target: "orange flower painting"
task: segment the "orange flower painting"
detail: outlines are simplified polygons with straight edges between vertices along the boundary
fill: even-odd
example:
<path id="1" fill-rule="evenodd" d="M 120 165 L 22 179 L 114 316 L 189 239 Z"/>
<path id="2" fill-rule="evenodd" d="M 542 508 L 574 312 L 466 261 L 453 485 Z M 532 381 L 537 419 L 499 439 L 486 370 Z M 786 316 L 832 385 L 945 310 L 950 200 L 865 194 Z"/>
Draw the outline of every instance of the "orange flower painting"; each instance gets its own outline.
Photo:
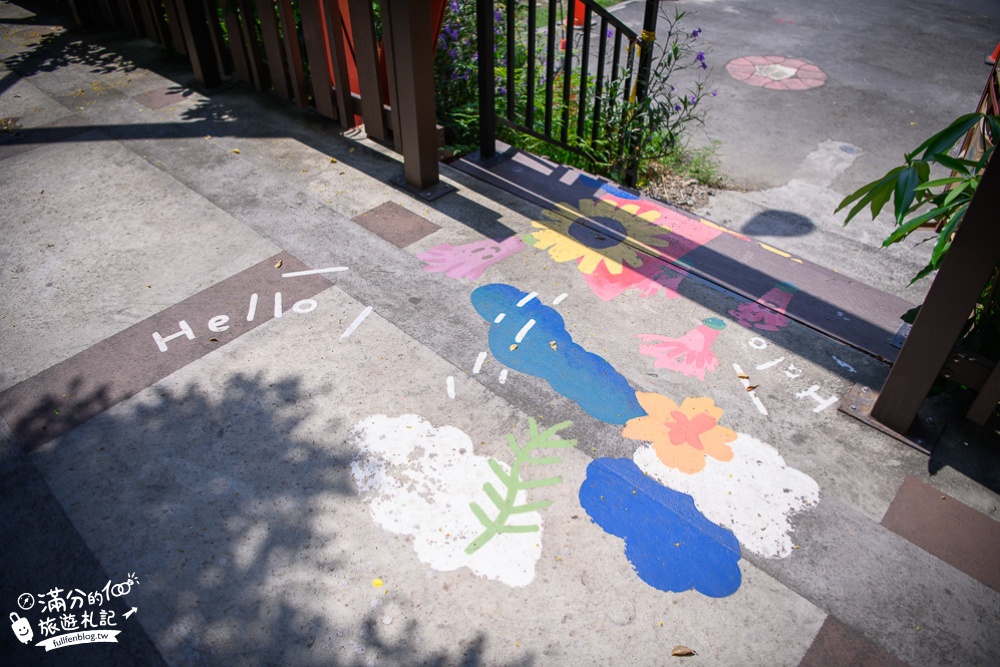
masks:
<path id="1" fill-rule="evenodd" d="M 704 469 L 706 455 L 721 461 L 730 461 L 734 452 L 725 444 L 736 439 L 737 434 L 729 428 L 717 425 L 723 411 L 708 397 L 688 397 L 679 407 L 673 400 L 655 393 L 637 392 L 638 401 L 648 415 L 629 420 L 623 431 L 623 436 L 632 439 L 649 441 L 662 464 L 689 474 L 695 474 Z"/>

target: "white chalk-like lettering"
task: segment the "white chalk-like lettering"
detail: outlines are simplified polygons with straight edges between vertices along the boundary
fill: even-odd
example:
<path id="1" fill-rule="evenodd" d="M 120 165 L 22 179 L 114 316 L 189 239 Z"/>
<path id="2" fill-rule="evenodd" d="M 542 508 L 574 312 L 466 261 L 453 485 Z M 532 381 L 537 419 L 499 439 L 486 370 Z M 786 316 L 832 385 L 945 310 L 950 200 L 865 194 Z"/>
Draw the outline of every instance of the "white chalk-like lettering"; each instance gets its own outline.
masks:
<path id="1" fill-rule="evenodd" d="M 191 327 L 183 320 L 179 321 L 180 331 L 165 337 L 156 332 L 152 334 L 153 338 L 161 352 L 168 352 L 167 342 L 175 339 L 181 336 L 185 336 L 190 340 L 196 339 L 196 337 Z"/>
<path id="2" fill-rule="evenodd" d="M 226 315 L 219 315 L 209 319 L 208 326 L 209 330 L 213 332 L 222 332 L 227 330 L 230 328 L 227 324 L 230 318 Z"/>
<path id="3" fill-rule="evenodd" d="M 817 406 L 813 408 L 813 412 L 818 413 L 829 407 L 840 399 L 835 394 L 825 399 L 819 395 L 820 385 L 813 385 L 802 392 L 798 392 L 794 395 L 800 399 L 808 396 L 812 398 L 817 402 Z"/>

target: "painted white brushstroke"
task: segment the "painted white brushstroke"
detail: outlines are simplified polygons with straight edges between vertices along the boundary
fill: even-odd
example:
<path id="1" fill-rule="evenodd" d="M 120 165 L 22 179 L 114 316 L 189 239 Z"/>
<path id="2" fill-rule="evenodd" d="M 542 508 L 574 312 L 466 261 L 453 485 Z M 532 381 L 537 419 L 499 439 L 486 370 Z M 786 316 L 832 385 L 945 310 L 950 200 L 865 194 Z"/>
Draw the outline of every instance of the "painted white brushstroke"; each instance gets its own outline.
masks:
<path id="1" fill-rule="evenodd" d="M 749 378 L 739 377 L 739 379 L 751 400 L 761 414 L 767 416 L 768 414 L 766 408 L 756 395 L 754 390 L 749 390 L 750 384 Z M 733 367 L 738 376 L 746 375 L 738 363 L 734 363 Z"/>
<path id="2" fill-rule="evenodd" d="M 283 310 L 282 303 L 282 296 L 280 292 L 276 292 L 274 298 L 274 317 L 278 318 L 282 317 Z"/>
<path id="3" fill-rule="evenodd" d="M 504 369 L 500 372 L 499 377 L 499 383 L 501 384 L 505 384 L 507 379 L 508 373 L 508 369 Z"/>
<path id="4" fill-rule="evenodd" d="M 791 554 L 794 548 L 791 519 L 794 514 L 808 509 L 820 501 L 818 484 L 805 473 L 787 466 L 778 451 L 769 445 L 747 434 L 738 434 L 737 439 L 729 444 L 735 454 L 732 460 L 723 462 L 707 456 L 705 469 L 694 476 L 663 465 L 651 446 L 640 448 L 633 457 L 637 466 L 650 476 L 671 489 L 691 495 L 698 509 L 710 520 L 733 531 L 743 547 L 760 556 L 771 558 L 783 558 Z"/>
<path id="5" fill-rule="evenodd" d="M 856 369 L 848 363 L 843 361 L 835 356 L 831 355 L 834 361 L 840 366 L 847 369 L 852 373 L 856 373 Z"/>
<path id="6" fill-rule="evenodd" d="M 536 292 L 531 292 L 521 299 L 516 305 L 518 308 L 522 307 L 529 302 L 535 298 L 539 294 Z"/>
<path id="7" fill-rule="evenodd" d="M 412 536 L 414 549 L 419 560 L 436 570 L 449 571 L 466 566 L 477 575 L 513 586 L 523 586 L 532 582 L 541 552 L 542 533 L 499 533 L 471 556 L 465 553 L 466 546 L 482 532 L 483 528 L 470 509 L 470 502 L 477 502 L 492 517 L 496 509 L 481 488 L 485 482 L 499 483 L 488 464 L 488 457 L 475 454 L 472 440 L 461 430 L 451 426 L 435 427 L 420 416 L 411 414 L 398 417 L 375 415 L 358 423 L 352 432 L 360 452 L 351 467 L 354 480 L 376 523 L 390 532 Z M 542 519 L 536 511 L 510 517 L 509 524 L 542 526 Z M 519 504 L 529 501 L 527 492 L 522 490 L 515 501 Z"/>
<path id="8" fill-rule="evenodd" d="M 455 380 L 453 376 L 448 376 L 446 382 L 447 394 L 450 399 L 454 399 L 456 394 L 455 393 Z"/>
<path id="9" fill-rule="evenodd" d="M 247 321 L 251 323 L 254 319 L 258 300 L 258 294 L 254 292 L 251 296 L 250 301 L 247 317 Z"/>
<path id="10" fill-rule="evenodd" d="M 348 267 L 332 267 L 326 268 L 285 273 L 281 274 L 283 278 L 290 278 L 327 273 L 344 271 L 348 270 Z"/>
<path id="11" fill-rule="evenodd" d="M 500 312 L 497 316 L 494 321 L 494 323 L 499 323 L 504 319 L 505 315 L 505 313 Z"/>
<path id="12" fill-rule="evenodd" d="M 559 304 L 568 297 L 568 293 L 562 293 L 553 300 L 553 305 L 557 305 Z"/>
<path id="13" fill-rule="evenodd" d="M 515 337 L 515 343 L 521 343 L 525 336 L 536 323 L 534 319 L 529 319 L 526 324 L 522 327 Z"/>
<path id="14" fill-rule="evenodd" d="M 785 357 L 780 357 L 774 360 L 755 366 L 756 370 L 766 370 L 775 366 L 780 363 L 784 361 Z"/>
<path id="15" fill-rule="evenodd" d="M 344 339 L 348 338 L 369 315 L 373 312 L 373 306 L 368 306 L 363 310 L 349 327 L 341 334 L 340 338 Z"/>
<path id="16" fill-rule="evenodd" d="M 478 374 L 481 370 L 483 364 L 487 357 L 487 352 L 480 352 L 476 360 L 473 370 L 473 374 Z"/>

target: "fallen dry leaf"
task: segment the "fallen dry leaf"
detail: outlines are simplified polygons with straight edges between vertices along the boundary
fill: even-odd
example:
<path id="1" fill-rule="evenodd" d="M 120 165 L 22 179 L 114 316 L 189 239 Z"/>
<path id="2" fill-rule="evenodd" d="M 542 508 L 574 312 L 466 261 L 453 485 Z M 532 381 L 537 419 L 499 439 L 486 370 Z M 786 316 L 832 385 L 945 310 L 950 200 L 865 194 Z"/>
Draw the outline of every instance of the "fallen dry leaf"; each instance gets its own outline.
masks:
<path id="1" fill-rule="evenodd" d="M 275 262 L 274 268 L 281 268 L 282 264 L 283 264 L 283 260 L 279 260 L 276 264 Z"/>
<path id="2" fill-rule="evenodd" d="M 550 341 L 549 345 L 553 350 L 557 350 L 557 345 L 555 341 Z"/>
<path id="3" fill-rule="evenodd" d="M 751 392 L 755 390 L 755 389 L 759 387 L 759 385 L 751 385 L 746 388 L 747 393 L 748 392 Z"/>
<path id="4" fill-rule="evenodd" d="M 240 149 L 234 149 L 231 151 L 235 154 L 240 154 Z"/>
<path id="5" fill-rule="evenodd" d="M 671 656 L 681 657 L 698 655 L 693 649 L 688 647 L 681 645 L 676 645 L 671 652 Z"/>
<path id="6" fill-rule="evenodd" d="M 738 378 L 741 379 L 749 379 L 749 376 L 745 374 L 738 374 Z"/>
<path id="7" fill-rule="evenodd" d="M 336 164 L 338 162 L 336 158 L 335 157 L 331 157 L 330 159 L 330 163 L 332 164 Z"/>
<path id="8" fill-rule="evenodd" d="M 517 349 L 518 345 L 516 344 L 512 344 L 510 347 L 510 351 L 513 351 Z"/>
<path id="9" fill-rule="evenodd" d="M 211 342 L 218 342 L 218 338 L 214 337 L 213 337 L 208 340 Z"/>

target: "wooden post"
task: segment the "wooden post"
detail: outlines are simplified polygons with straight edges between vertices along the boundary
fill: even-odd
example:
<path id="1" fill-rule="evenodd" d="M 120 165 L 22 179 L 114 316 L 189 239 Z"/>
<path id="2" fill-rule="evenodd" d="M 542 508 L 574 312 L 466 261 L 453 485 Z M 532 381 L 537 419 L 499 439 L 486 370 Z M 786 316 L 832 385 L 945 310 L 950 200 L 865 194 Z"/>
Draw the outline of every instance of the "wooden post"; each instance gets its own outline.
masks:
<path id="1" fill-rule="evenodd" d="M 404 179 L 409 188 L 429 193 L 431 188 L 439 184 L 431 35 L 429 1 L 387 0 L 382 9 L 391 13 L 393 66 L 396 89 L 392 95 L 392 103 L 399 120 L 404 162 Z"/>
<path id="2" fill-rule="evenodd" d="M 1000 256 L 1000 228 L 995 219 L 1000 208 L 1000 162 L 994 154 L 986 168 L 970 206 L 920 310 L 917 318 L 870 413 L 872 418 L 900 434 L 907 432 L 960 334 Z"/>

